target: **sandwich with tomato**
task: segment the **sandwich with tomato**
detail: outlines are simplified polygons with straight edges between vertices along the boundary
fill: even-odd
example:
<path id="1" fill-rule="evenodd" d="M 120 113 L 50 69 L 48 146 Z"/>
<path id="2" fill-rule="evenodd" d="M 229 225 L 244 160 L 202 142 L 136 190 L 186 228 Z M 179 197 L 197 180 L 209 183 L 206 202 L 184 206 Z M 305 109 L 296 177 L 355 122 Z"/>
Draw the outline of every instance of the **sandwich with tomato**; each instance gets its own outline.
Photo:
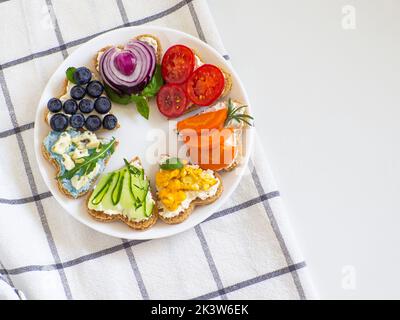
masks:
<path id="1" fill-rule="evenodd" d="M 161 71 L 162 77 L 165 83 L 158 92 L 157 97 L 157 105 L 161 113 L 169 119 L 176 118 L 193 109 L 199 107 L 209 106 L 213 104 L 222 97 L 226 96 L 232 86 L 231 76 L 219 67 L 215 65 L 204 63 L 198 54 L 188 47 L 183 45 L 174 45 L 167 50 L 163 57 L 161 65 Z"/>
<path id="2" fill-rule="evenodd" d="M 205 170 L 221 171 L 222 170 L 229 171 L 233 169 L 240 163 L 240 159 L 242 152 L 242 134 L 244 129 L 253 125 L 253 117 L 247 113 L 247 106 L 235 100 L 230 99 L 227 101 L 219 102 L 213 106 L 205 109 L 204 111 L 198 114 L 180 121 L 177 124 L 177 130 L 182 138 L 187 147 L 192 162 Z"/>

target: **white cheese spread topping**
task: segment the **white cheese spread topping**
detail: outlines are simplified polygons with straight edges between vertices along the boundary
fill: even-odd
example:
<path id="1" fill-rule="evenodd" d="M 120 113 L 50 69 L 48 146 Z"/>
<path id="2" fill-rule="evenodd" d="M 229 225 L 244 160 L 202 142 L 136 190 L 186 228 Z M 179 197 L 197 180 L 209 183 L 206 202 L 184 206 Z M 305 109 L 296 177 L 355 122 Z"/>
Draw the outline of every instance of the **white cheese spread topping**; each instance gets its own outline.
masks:
<path id="1" fill-rule="evenodd" d="M 196 69 L 203 65 L 204 65 L 204 64 L 200 58 L 197 54 L 194 54 L 195 60 L 195 67 Z"/>
<path id="2" fill-rule="evenodd" d="M 75 163 L 74 162 L 68 154 L 63 154 L 62 157 L 63 155 L 63 160 L 62 162 L 65 167 L 65 169 L 69 171 L 70 170 L 71 170 L 75 167 Z"/>
<path id="3" fill-rule="evenodd" d="M 142 36 L 137 39 L 144 42 L 145 42 L 150 45 L 150 46 L 154 48 L 155 52 L 157 53 L 158 48 L 158 44 L 156 40 L 152 37 L 146 36 Z"/>
<path id="4" fill-rule="evenodd" d="M 61 155 L 65 153 L 71 144 L 71 137 L 67 132 L 63 132 L 59 137 L 55 144 L 54 144 L 52 148 L 52 152 L 56 153 Z"/>
<path id="5" fill-rule="evenodd" d="M 100 145 L 100 142 L 95 133 L 89 131 L 85 131 L 85 132 L 73 138 L 72 141 L 77 147 L 78 149 L 82 150 L 96 148 Z"/>
<path id="6" fill-rule="evenodd" d="M 70 153 L 71 158 L 75 161 L 81 158 L 85 157 L 89 155 L 88 149 L 80 149 L 76 148 L 72 153 Z"/>

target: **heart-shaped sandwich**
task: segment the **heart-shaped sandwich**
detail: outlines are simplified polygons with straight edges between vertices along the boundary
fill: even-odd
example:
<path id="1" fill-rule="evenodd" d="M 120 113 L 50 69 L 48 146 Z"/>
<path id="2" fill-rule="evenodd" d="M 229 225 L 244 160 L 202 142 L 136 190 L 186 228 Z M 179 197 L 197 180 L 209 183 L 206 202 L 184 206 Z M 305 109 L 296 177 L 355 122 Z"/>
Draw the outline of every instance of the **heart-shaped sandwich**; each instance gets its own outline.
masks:
<path id="1" fill-rule="evenodd" d="M 62 132 L 50 131 L 44 140 L 42 146 L 42 155 L 55 166 L 58 172 L 56 177 L 59 189 L 67 196 L 73 198 L 77 198 L 86 194 L 90 189 L 96 180 L 104 170 L 118 143 L 114 138 L 110 139 L 102 139 L 97 137 L 95 133 L 88 131 L 80 131 L 72 128 Z"/>
<path id="2" fill-rule="evenodd" d="M 102 222 L 108 222 L 120 220 L 132 228 L 138 230 L 143 230 L 152 226 L 157 221 L 157 207 L 151 193 L 150 183 L 145 173 L 139 158 L 136 157 L 129 162 L 125 160 L 125 166 L 118 170 L 103 175 L 93 191 L 88 197 L 87 203 L 88 213 L 94 218 Z"/>
<path id="3" fill-rule="evenodd" d="M 151 35 L 142 35 L 128 41 L 124 46 L 109 46 L 98 51 L 95 61 L 96 68 L 100 75 L 105 85 L 113 90 L 117 94 L 121 96 L 141 93 L 150 82 L 156 71 L 156 65 L 160 62 L 162 49 L 159 40 L 155 37 Z"/>
<path id="4" fill-rule="evenodd" d="M 158 213 L 161 220 L 168 224 L 175 224 L 180 223 L 187 219 L 196 206 L 210 204 L 217 200 L 221 195 L 223 191 L 223 186 L 221 176 L 217 173 L 211 170 L 202 170 L 199 166 L 189 164 L 184 160 L 167 156 L 160 160 L 160 170 L 156 175 L 156 183 L 158 199 Z"/>

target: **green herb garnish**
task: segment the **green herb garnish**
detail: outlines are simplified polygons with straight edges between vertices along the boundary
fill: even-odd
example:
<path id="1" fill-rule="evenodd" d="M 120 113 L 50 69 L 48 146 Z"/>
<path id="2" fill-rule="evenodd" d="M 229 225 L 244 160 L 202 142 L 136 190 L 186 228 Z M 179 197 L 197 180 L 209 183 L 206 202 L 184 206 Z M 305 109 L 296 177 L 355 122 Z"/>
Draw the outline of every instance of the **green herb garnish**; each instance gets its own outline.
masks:
<path id="1" fill-rule="evenodd" d="M 170 158 L 166 159 L 166 161 L 160 164 L 160 168 L 164 170 L 170 170 L 179 169 L 183 167 L 184 166 L 180 159 L 175 157 Z"/>
<path id="2" fill-rule="evenodd" d="M 154 97 L 158 92 L 163 85 L 164 83 L 161 72 L 161 66 L 157 64 L 156 67 L 155 72 L 150 82 L 143 90 L 140 94 L 141 96 L 148 97 Z"/>
<path id="3" fill-rule="evenodd" d="M 121 95 L 116 92 L 110 87 L 107 84 L 103 83 L 106 94 L 110 99 L 112 102 L 124 105 L 126 105 L 132 102 L 131 97 L 132 96 L 126 95 Z"/>
<path id="4" fill-rule="evenodd" d="M 66 172 L 62 175 L 57 178 L 61 180 L 64 179 L 70 179 L 79 172 L 82 172 L 82 175 L 87 175 L 94 170 L 99 159 L 100 160 L 106 158 L 109 151 L 110 151 L 111 155 L 114 151 L 116 141 L 114 137 L 111 141 L 106 144 L 101 144 L 98 149 L 87 157 L 81 158 L 83 162 L 78 164 L 72 169 Z"/>
<path id="5" fill-rule="evenodd" d="M 149 107 L 147 99 L 145 96 L 137 95 L 121 95 L 116 92 L 110 87 L 106 84 L 104 84 L 105 92 L 112 102 L 124 105 L 127 105 L 133 102 L 135 103 L 138 111 L 144 118 L 148 119 L 149 117 Z"/>
<path id="6" fill-rule="evenodd" d="M 155 72 L 151 80 L 148 85 L 144 88 L 140 94 L 122 95 L 118 93 L 109 86 L 104 83 L 105 92 L 112 102 L 124 105 L 127 105 L 133 102 L 136 104 L 137 110 L 145 119 L 149 119 L 149 107 L 147 99 L 156 96 L 156 95 L 164 83 L 161 73 L 161 66 L 157 64 Z"/>
<path id="7" fill-rule="evenodd" d="M 132 101 L 135 102 L 137 109 L 137 110 L 145 119 L 149 119 L 149 107 L 147 99 L 145 97 L 138 95 L 132 95 L 131 98 Z"/>
<path id="8" fill-rule="evenodd" d="M 253 125 L 250 121 L 255 119 L 253 117 L 249 115 L 244 113 L 240 113 L 239 111 L 247 107 L 246 105 L 242 106 L 235 107 L 232 102 L 232 99 L 229 99 L 228 104 L 228 112 L 227 117 L 225 121 L 225 126 L 226 126 L 233 120 L 234 120 L 240 123 L 241 122 L 245 123 L 250 126 L 254 126 Z"/>
<path id="9" fill-rule="evenodd" d="M 75 84 L 76 84 L 75 80 L 73 76 L 76 70 L 76 68 L 74 67 L 69 67 L 66 71 L 66 76 L 68 80 L 69 81 Z"/>
<path id="10" fill-rule="evenodd" d="M 141 170 L 137 168 L 136 167 L 131 165 L 125 158 L 124 160 L 125 164 L 131 174 L 135 175 L 139 175 L 141 174 Z"/>

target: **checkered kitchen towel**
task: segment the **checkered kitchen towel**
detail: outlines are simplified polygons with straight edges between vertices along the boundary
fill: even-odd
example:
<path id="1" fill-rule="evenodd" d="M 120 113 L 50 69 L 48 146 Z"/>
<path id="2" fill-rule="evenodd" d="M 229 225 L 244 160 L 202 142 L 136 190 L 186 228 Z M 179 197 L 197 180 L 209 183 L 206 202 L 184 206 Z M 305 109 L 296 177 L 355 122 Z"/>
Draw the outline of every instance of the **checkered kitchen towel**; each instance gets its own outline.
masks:
<path id="1" fill-rule="evenodd" d="M 166 26 L 182 30 L 198 37 L 214 46 L 228 59 L 220 40 L 205 0 L 79 0 L 11 0 L 0 2 L 0 156 L 0 298 L 57 299 L 187 299 L 195 298 L 212 299 L 271 299 L 301 299 L 313 297 L 306 273 L 305 262 L 295 247 L 283 212 L 280 198 L 259 146 L 255 145 L 255 151 L 246 173 L 234 195 L 224 206 L 209 219 L 193 229 L 170 238 L 148 241 L 129 241 L 110 237 L 89 229 L 72 218 L 55 201 L 42 180 L 34 157 L 33 136 L 35 109 L 44 86 L 58 65 L 79 45 L 104 32 L 120 27 L 147 24 Z"/>

